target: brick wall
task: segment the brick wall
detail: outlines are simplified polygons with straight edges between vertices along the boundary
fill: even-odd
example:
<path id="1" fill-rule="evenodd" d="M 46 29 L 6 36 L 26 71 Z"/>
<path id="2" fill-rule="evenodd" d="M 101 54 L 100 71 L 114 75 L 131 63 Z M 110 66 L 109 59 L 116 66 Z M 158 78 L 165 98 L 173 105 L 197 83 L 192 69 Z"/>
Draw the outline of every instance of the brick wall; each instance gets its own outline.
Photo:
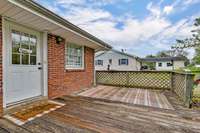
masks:
<path id="1" fill-rule="evenodd" d="M 48 37 L 48 92 L 49 98 L 53 98 L 64 95 L 70 94 L 75 91 L 85 88 L 90 87 L 93 85 L 93 81 L 94 61 L 94 50 L 90 48 L 86 47 L 85 48 L 84 53 L 85 57 L 85 68 L 84 70 L 80 70 L 74 71 L 65 70 L 65 45 L 64 41 L 60 44 L 56 44 L 56 39 L 54 35 L 49 34 Z"/>
<path id="2" fill-rule="evenodd" d="M 0 15 L 0 116 L 2 116 L 3 112 L 3 96 L 2 81 L 2 44 L 3 46 L 2 37 L 2 18 Z"/>

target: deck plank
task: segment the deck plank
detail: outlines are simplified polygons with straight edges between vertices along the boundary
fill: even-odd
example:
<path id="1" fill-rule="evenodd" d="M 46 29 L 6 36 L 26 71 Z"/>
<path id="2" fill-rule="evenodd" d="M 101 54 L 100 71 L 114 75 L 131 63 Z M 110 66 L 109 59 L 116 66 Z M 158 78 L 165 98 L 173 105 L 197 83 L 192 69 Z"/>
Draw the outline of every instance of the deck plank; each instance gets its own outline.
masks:
<path id="1" fill-rule="evenodd" d="M 2 128 L 0 128 L 0 133 L 9 133 L 6 129 Z"/>
<path id="2" fill-rule="evenodd" d="M 187 109 L 181 106 L 177 100 L 169 94 L 162 94 L 168 96 L 169 101 L 173 106 L 177 110 L 169 110 L 161 108 L 149 107 L 151 106 L 136 105 L 128 102 L 135 100 L 136 94 L 140 98 L 135 101 L 145 104 L 154 104 L 156 100 L 155 95 L 159 94 L 150 91 L 146 91 L 140 92 L 140 88 L 136 90 L 137 94 L 129 89 L 125 88 L 116 90 L 112 88 L 101 93 L 95 94 L 96 90 L 93 90 L 88 93 L 91 95 L 99 95 L 106 96 L 102 99 L 82 96 L 64 96 L 54 100 L 59 101 L 66 105 L 58 109 L 33 120 L 21 126 L 18 126 L 4 119 L 0 119 L 0 133 L 67 133 L 122 133 L 133 133 L 131 132 L 144 133 L 152 132 L 155 133 L 175 133 L 196 133 L 200 132 L 200 121 L 197 119 L 192 119 L 200 116 L 200 112 Z M 170 106 L 162 103 L 167 103 L 166 99 L 162 99 L 161 103 L 164 107 Z M 121 99 L 118 101 L 108 100 L 115 95 L 114 99 Z M 141 99 L 140 95 L 144 95 L 145 99 Z M 100 87 L 97 89 L 105 89 L 105 87 Z M 149 98 L 151 103 L 147 103 Z M 184 117 L 190 115 L 192 117 Z"/>
<path id="3" fill-rule="evenodd" d="M 51 115 L 46 115 L 41 118 L 39 119 L 46 121 L 48 121 L 51 126 L 52 124 L 52 127 L 50 128 L 55 128 L 58 133 L 61 132 L 59 133 L 68 132 L 83 133 L 88 133 L 95 132 L 85 128 L 82 128 L 78 127 L 70 123 L 64 122 L 66 121 L 62 121 L 59 119 L 56 118 L 58 117 L 51 117 Z M 53 130 L 55 129 L 51 129 Z"/>
<path id="4" fill-rule="evenodd" d="M 46 129 L 45 133 L 48 132 L 59 133 L 72 132 L 81 133 L 79 132 L 84 132 L 84 130 L 83 129 L 79 129 L 66 124 L 65 125 L 61 124 L 61 121 L 53 121 L 51 117 L 45 116 L 47 117 L 42 117 L 26 124 L 24 126 L 28 128 L 33 128 L 32 125 L 36 125 L 41 126 L 39 127 L 43 130 Z M 86 133 L 86 131 L 89 132 L 87 129 L 85 132 Z M 37 130 L 39 129 L 38 127 Z M 39 131 L 41 131 L 40 129 Z"/>
<path id="5" fill-rule="evenodd" d="M 93 98 L 106 99 L 110 100 L 123 102 L 128 103 L 136 104 L 146 106 L 150 106 L 159 108 L 170 109 L 174 109 L 168 101 L 166 97 L 160 92 L 162 91 L 146 89 L 136 88 L 125 88 L 109 86 L 102 86 L 100 87 L 92 88 L 84 92 L 77 94 L 80 96 L 92 97 Z M 91 93 L 92 92 L 94 93 Z"/>
<path id="6" fill-rule="evenodd" d="M 32 133 L 32 132 L 28 130 L 21 126 L 18 126 L 9 121 L 5 119 L 0 119 L 0 127 L 10 133 Z"/>
<path id="7" fill-rule="evenodd" d="M 137 129 L 138 127 L 142 127 L 145 125 L 147 126 L 145 127 L 151 128 L 151 124 L 150 126 L 149 123 L 143 121 L 143 123 L 141 124 L 136 122 L 131 119 L 127 118 L 127 115 L 118 115 L 118 113 L 104 112 L 97 110 L 93 110 L 85 108 L 80 108 L 76 107 L 76 110 L 72 110 L 70 109 L 64 108 L 61 110 L 58 111 L 66 114 L 70 114 L 70 115 L 78 117 L 91 122 L 99 127 L 103 126 L 106 130 L 106 128 L 113 129 L 111 130 L 117 132 L 117 131 L 121 132 L 125 132 L 138 131 L 136 132 L 142 131 Z M 131 125 L 138 125 L 136 126 L 129 126 Z M 81 110 L 81 112 L 78 111 Z"/>

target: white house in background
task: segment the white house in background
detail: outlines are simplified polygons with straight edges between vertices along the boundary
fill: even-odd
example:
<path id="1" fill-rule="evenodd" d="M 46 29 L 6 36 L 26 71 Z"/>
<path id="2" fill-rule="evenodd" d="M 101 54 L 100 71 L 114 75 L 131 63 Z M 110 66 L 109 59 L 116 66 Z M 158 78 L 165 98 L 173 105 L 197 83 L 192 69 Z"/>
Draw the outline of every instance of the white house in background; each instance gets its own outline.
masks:
<path id="1" fill-rule="evenodd" d="M 112 50 L 108 51 L 103 51 L 96 53 L 95 58 L 95 70 L 106 70 L 123 71 L 136 71 L 140 70 L 141 66 L 141 64 L 138 57 L 122 52 L 115 50 Z"/>
<path id="2" fill-rule="evenodd" d="M 164 70 L 174 70 L 185 67 L 186 58 L 184 57 L 163 57 L 159 58 L 143 58 L 142 60 L 142 64 L 147 62 L 151 62 L 155 63 L 155 70 L 161 71 Z"/>
<path id="3" fill-rule="evenodd" d="M 198 64 L 194 66 L 200 68 L 200 65 Z"/>

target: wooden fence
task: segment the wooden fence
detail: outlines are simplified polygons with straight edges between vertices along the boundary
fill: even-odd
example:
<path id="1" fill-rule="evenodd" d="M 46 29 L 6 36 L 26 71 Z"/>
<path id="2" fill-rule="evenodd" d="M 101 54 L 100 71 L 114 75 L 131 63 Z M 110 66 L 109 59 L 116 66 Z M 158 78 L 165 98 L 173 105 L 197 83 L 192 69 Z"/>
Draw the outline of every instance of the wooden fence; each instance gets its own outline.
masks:
<path id="1" fill-rule="evenodd" d="M 188 105 L 191 103 L 192 96 L 193 76 L 195 75 L 189 74 L 172 72 L 168 71 L 96 71 L 96 82 L 97 84 L 108 85 L 118 86 L 131 87 L 143 88 L 156 89 L 161 89 L 165 90 L 166 89 L 171 90 L 177 94 L 180 98 L 182 100 Z"/>

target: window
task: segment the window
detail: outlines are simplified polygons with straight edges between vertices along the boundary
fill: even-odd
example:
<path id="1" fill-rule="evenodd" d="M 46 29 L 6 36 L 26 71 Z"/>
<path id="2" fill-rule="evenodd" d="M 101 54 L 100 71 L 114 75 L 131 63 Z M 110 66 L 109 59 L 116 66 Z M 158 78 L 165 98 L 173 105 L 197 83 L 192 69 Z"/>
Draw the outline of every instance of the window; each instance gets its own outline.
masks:
<path id="1" fill-rule="evenodd" d="M 85 47 L 74 44 L 66 44 L 65 47 L 65 64 L 67 69 L 84 69 L 84 48 Z"/>
<path id="2" fill-rule="evenodd" d="M 162 63 L 158 63 L 158 66 L 161 67 L 162 67 Z"/>
<path id="3" fill-rule="evenodd" d="M 96 60 L 95 64 L 101 66 L 103 66 L 103 60 Z"/>
<path id="4" fill-rule="evenodd" d="M 19 65 L 36 65 L 36 52 L 37 42 L 37 38 L 36 36 L 25 33 L 20 32 L 13 30 L 12 31 L 11 35 L 12 39 L 12 64 Z"/>
<path id="5" fill-rule="evenodd" d="M 119 65 L 128 65 L 128 59 L 119 59 Z"/>
<path id="6" fill-rule="evenodd" d="M 170 62 L 168 62 L 167 65 L 167 67 L 170 67 L 174 65 Z"/>
<path id="7" fill-rule="evenodd" d="M 109 63 L 111 66 L 112 62 L 112 59 L 109 59 Z"/>

